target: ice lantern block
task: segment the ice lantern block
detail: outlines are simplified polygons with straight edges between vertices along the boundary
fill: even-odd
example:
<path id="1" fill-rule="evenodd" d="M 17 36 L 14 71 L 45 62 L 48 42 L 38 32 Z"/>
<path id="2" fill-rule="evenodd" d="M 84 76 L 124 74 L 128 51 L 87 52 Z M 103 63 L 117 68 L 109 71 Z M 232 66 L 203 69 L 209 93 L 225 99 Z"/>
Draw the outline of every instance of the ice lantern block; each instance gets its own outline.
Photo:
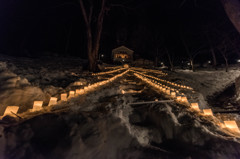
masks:
<path id="1" fill-rule="evenodd" d="M 236 121 L 224 121 L 225 126 L 235 132 L 240 133 L 239 129 L 237 125 Z"/>
<path id="2" fill-rule="evenodd" d="M 65 93 L 63 94 L 61 94 L 61 100 L 63 101 L 67 101 L 67 94 Z"/>
<path id="3" fill-rule="evenodd" d="M 170 95 L 170 90 L 168 89 L 165 91 L 167 95 Z"/>
<path id="4" fill-rule="evenodd" d="M 48 106 L 55 105 L 57 104 L 57 98 L 55 97 L 51 97 L 49 102 Z"/>
<path id="5" fill-rule="evenodd" d="M 80 95 L 84 94 L 84 89 L 76 89 L 76 94 Z"/>
<path id="6" fill-rule="evenodd" d="M 13 114 L 17 114 L 18 110 L 19 110 L 19 106 L 7 106 L 6 110 L 5 111 L 3 116 L 9 115 L 12 116 Z"/>
<path id="7" fill-rule="evenodd" d="M 171 92 L 171 97 L 176 97 L 176 92 Z"/>
<path id="8" fill-rule="evenodd" d="M 191 103 L 191 106 L 194 110 L 199 111 L 200 111 L 198 103 Z"/>
<path id="9" fill-rule="evenodd" d="M 182 100 L 182 97 L 181 96 L 177 96 L 177 100 L 180 101 Z"/>
<path id="10" fill-rule="evenodd" d="M 182 102 L 187 103 L 188 103 L 187 97 L 183 97 L 181 98 Z"/>
<path id="11" fill-rule="evenodd" d="M 69 94 L 68 98 L 73 98 L 75 95 L 75 91 L 70 91 Z"/>
<path id="12" fill-rule="evenodd" d="M 204 115 L 213 116 L 213 113 L 211 109 L 203 109 L 203 111 Z"/>
<path id="13" fill-rule="evenodd" d="M 32 110 L 34 111 L 41 110 L 42 109 L 43 101 L 34 101 L 33 108 Z"/>

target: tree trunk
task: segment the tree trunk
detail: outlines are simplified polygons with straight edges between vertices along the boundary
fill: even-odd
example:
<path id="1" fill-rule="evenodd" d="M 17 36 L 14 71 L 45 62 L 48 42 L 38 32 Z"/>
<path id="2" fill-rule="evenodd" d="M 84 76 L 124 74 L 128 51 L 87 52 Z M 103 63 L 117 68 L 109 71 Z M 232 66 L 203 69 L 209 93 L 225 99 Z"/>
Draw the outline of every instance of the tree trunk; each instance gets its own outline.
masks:
<path id="1" fill-rule="evenodd" d="M 230 20 L 233 24 L 239 33 L 240 33 L 240 15 L 239 17 L 240 13 L 240 1 L 238 0 L 221 0 L 222 3 L 224 7 L 226 13 Z"/>
<path id="2" fill-rule="evenodd" d="M 106 0 L 102 0 L 101 7 L 97 17 L 97 21 L 95 25 L 95 27 L 92 23 L 93 6 L 90 6 L 88 15 L 87 12 L 87 11 L 84 5 L 83 0 L 79 0 L 81 9 L 86 27 L 87 37 L 87 47 L 89 63 L 89 70 L 95 72 L 97 69 L 98 51 L 99 53 L 100 42 L 102 30 L 103 20 L 106 8 L 105 4 L 106 2 Z"/>
<path id="3" fill-rule="evenodd" d="M 174 71 L 174 67 L 173 62 L 171 59 L 169 52 L 167 52 L 168 57 L 170 66 L 170 71 Z"/>
<path id="4" fill-rule="evenodd" d="M 228 64 L 228 59 L 225 57 L 224 56 L 225 62 L 225 71 L 228 72 L 229 65 Z"/>
<path id="5" fill-rule="evenodd" d="M 217 69 L 217 67 L 216 56 L 213 48 L 211 48 L 211 52 L 213 60 L 213 67 L 216 71 Z"/>
<path id="6" fill-rule="evenodd" d="M 191 67 L 193 72 L 195 72 L 194 63 L 193 59 L 190 60 Z"/>

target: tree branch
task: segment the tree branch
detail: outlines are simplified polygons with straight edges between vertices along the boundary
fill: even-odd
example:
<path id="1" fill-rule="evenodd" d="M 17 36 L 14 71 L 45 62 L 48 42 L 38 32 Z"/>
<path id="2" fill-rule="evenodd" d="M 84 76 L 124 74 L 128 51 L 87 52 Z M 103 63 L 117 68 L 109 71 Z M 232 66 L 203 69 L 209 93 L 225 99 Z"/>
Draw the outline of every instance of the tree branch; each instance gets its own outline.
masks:
<path id="1" fill-rule="evenodd" d="M 85 23 L 88 28 L 89 24 L 90 26 L 88 18 L 85 7 L 82 0 L 79 0 L 81 9 L 84 19 Z"/>

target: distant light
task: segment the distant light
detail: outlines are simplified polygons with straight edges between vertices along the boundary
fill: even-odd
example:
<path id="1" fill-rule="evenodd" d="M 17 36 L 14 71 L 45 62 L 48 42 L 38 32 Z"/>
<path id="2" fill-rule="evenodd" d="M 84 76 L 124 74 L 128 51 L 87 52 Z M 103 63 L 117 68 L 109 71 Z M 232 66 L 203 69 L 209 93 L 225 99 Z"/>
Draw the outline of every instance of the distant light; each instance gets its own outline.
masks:
<path id="1" fill-rule="evenodd" d="M 240 59 L 238 59 L 237 62 L 240 63 Z"/>
<path id="2" fill-rule="evenodd" d="M 129 65 L 128 64 L 124 64 L 123 67 L 125 68 L 129 68 Z"/>
<path id="3" fill-rule="evenodd" d="M 208 61 L 209 65 L 211 62 L 212 61 Z"/>
<path id="4" fill-rule="evenodd" d="M 161 65 L 164 65 L 163 61 L 162 63 L 161 61 Z"/>
<path id="5" fill-rule="evenodd" d="M 187 65 L 192 65 L 189 63 L 187 63 Z"/>
<path id="6" fill-rule="evenodd" d="M 104 54 L 102 54 L 101 57 L 104 57 Z"/>

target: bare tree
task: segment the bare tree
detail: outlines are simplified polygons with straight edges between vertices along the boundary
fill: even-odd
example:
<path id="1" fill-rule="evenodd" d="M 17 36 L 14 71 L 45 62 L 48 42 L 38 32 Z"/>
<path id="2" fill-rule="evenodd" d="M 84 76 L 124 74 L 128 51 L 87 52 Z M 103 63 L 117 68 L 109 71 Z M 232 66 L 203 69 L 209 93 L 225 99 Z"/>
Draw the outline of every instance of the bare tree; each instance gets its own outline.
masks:
<path id="1" fill-rule="evenodd" d="M 170 53 L 166 48 L 166 52 L 170 66 L 170 70 L 173 71 L 174 71 L 174 62 L 173 64 L 174 60 L 174 54 Z"/>
<path id="2" fill-rule="evenodd" d="M 86 26 L 87 40 L 87 48 L 89 63 L 89 67 L 90 71 L 96 71 L 98 55 L 98 53 L 100 45 L 100 41 L 103 25 L 104 16 L 108 8 L 106 5 L 106 1 L 108 0 L 99 0 L 100 3 L 100 7 L 101 8 L 97 9 L 94 8 L 96 1 L 92 0 L 85 1 L 83 0 L 79 0 L 80 5 L 84 21 Z M 98 11 L 98 13 L 95 13 L 94 15 L 94 11 Z"/>
<path id="3" fill-rule="evenodd" d="M 216 58 L 215 47 L 214 43 L 208 34 L 210 33 L 206 33 L 206 37 L 208 41 L 210 49 L 210 52 L 212 56 L 213 63 L 213 67 L 216 71 L 217 69 L 217 62 Z"/>
<path id="4" fill-rule="evenodd" d="M 204 47 L 202 44 L 201 46 L 196 48 L 192 46 L 190 47 L 191 44 L 187 44 L 187 43 L 183 37 L 182 38 L 182 42 L 185 48 L 187 55 L 188 55 L 191 67 L 191 69 L 194 73 L 195 72 L 194 61 L 194 60 L 197 56 L 198 55 L 201 53 L 202 53 Z"/>
<path id="5" fill-rule="evenodd" d="M 225 61 L 225 71 L 228 72 L 229 65 L 228 62 L 228 52 L 227 47 L 228 43 L 226 39 L 222 40 L 222 41 L 217 47 L 217 48 L 221 54 Z"/>
<path id="6" fill-rule="evenodd" d="M 217 49 L 224 59 L 225 61 L 225 68 L 226 72 L 228 72 L 229 66 L 228 59 L 235 54 L 239 52 L 239 35 L 234 32 L 235 31 L 231 31 L 225 32 L 221 31 L 220 33 L 219 31 L 219 36 L 221 40 L 216 46 Z"/>

